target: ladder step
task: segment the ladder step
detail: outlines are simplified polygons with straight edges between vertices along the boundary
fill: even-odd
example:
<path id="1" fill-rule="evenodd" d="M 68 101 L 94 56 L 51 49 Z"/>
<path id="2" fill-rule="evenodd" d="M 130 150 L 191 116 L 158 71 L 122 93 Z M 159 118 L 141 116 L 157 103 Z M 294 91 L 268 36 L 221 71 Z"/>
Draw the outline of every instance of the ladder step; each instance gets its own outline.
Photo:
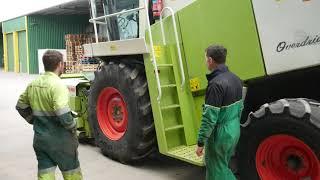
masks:
<path id="1" fill-rule="evenodd" d="M 165 131 L 169 131 L 179 129 L 181 129 L 185 127 L 182 125 L 177 125 L 175 126 L 169 127 L 165 129 Z"/>
<path id="2" fill-rule="evenodd" d="M 169 88 L 176 87 L 176 84 L 170 84 L 166 85 L 162 85 L 161 88 Z"/>
<path id="3" fill-rule="evenodd" d="M 174 105 L 162 106 L 161 109 L 163 110 L 177 108 L 181 107 L 180 106 L 179 104 L 172 104 Z"/>
<path id="4" fill-rule="evenodd" d="M 173 64 L 158 64 L 157 67 L 173 67 Z"/>

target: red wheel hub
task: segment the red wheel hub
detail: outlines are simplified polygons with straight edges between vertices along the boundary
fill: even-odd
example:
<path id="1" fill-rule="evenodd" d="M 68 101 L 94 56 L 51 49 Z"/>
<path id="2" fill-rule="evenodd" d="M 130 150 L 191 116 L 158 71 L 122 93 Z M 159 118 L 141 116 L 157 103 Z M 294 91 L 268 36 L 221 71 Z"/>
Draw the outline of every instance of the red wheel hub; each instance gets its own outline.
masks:
<path id="1" fill-rule="evenodd" d="M 126 104 L 121 94 L 117 89 L 109 87 L 107 87 L 102 90 L 98 98 L 97 105 L 97 117 L 100 128 L 105 135 L 110 139 L 115 141 L 118 140 L 123 137 L 127 129 L 128 119 L 128 114 Z"/>
<path id="2" fill-rule="evenodd" d="M 256 155 L 256 167 L 259 175 L 262 180 L 271 180 L 275 179 L 280 180 L 288 179 L 293 180 L 310 179 L 320 179 L 320 165 L 319 161 L 317 157 L 310 147 L 300 140 L 292 136 L 284 135 L 275 135 L 269 137 L 262 142 L 259 146 Z"/>

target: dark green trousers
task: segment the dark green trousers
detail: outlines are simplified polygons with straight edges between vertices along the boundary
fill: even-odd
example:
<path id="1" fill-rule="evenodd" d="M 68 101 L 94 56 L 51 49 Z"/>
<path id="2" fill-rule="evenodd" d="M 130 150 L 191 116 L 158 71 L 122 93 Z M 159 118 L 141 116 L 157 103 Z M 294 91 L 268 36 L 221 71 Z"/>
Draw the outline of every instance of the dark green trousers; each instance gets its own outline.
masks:
<path id="1" fill-rule="evenodd" d="M 77 152 L 78 145 L 78 141 L 76 135 L 67 130 L 62 129 L 56 133 L 49 132 L 47 133 L 35 134 L 34 139 L 34 148 L 35 152 L 38 162 L 38 180 L 55 180 L 55 170 L 57 166 L 58 166 L 62 173 L 65 180 L 81 180 L 82 178 L 78 156 L 78 150 Z"/>

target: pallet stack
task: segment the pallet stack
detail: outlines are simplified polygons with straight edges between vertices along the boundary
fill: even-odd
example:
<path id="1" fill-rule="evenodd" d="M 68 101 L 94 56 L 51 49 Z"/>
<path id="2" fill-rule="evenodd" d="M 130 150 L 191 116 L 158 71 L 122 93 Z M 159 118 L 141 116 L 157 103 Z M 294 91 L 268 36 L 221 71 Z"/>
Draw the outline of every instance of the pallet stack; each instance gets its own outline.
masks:
<path id="1" fill-rule="evenodd" d="M 97 68 L 99 64 L 98 63 L 94 58 L 86 57 L 84 55 L 83 46 L 76 46 L 75 50 L 76 52 L 77 60 L 80 73 L 81 72 L 86 72 L 95 71 Z"/>
<path id="2" fill-rule="evenodd" d="M 81 61 L 81 59 L 85 58 L 84 55 L 83 47 L 81 45 L 79 46 L 75 46 L 75 49 L 76 61 L 79 62 Z"/>
<path id="3" fill-rule="evenodd" d="M 64 65 L 64 71 L 66 74 L 73 73 L 78 73 L 79 71 L 79 66 L 77 62 L 71 61 L 66 61 Z"/>
<path id="4" fill-rule="evenodd" d="M 66 46 L 67 60 L 65 63 L 65 73 L 78 73 L 83 71 L 87 71 L 89 69 L 91 72 L 93 69 L 91 63 L 89 68 L 85 66 L 87 65 L 80 63 L 84 60 L 90 59 L 88 57 L 84 57 L 83 44 L 91 43 L 95 40 L 94 39 L 84 34 L 66 34 L 65 37 Z M 99 66 L 97 65 L 99 64 L 94 64 L 95 67 Z"/>

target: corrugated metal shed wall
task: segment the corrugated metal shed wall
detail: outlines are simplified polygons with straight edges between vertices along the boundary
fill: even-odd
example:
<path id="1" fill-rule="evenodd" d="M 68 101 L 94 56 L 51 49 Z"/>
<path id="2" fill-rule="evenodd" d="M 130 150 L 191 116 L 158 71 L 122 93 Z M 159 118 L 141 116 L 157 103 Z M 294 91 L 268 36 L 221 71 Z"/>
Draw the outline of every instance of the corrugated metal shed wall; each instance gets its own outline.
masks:
<path id="1" fill-rule="evenodd" d="M 18 31 L 25 30 L 25 17 L 23 17 L 25 16 L 14 19 L 3 22 L 2 27 L 2 32 L 5 33 L 11 33 L 15 31 Z"/>
<path id="2" fill-rule="evenodd" d="M 8 67 L 8 71 L 9 71 L 13 72 L 14 70 L 15 63 L 14 60 L 14 48 L 13 33 L 9 33 L 8 35 L 7 33 L 7 57 Z"/>
<path id="3" fill-rule="evenodd" d="M 19 32 L 18 33 L 18 44 L 19 60 L 19 71 L 23 73 L 28 73 L 28 69 L 27 52 L 26 35 L 26 31 L 21 31 Z"/>
<path id="4" fill-rule="evenodd" d="M 5 43 L 4 48 L 8 48 L 7 49 L 3 49 L 6 54 L 4 56 L 4 61 L 6 66 L 5 69 L 9 71 L 12 71 L 19 72 L 19 52 L 18 48 L 19 40 L 18 42 L 17 36 L 15 36 L 17 33 L 22 32 L 26 30 L 25 17 L 25 16 L 21 17 L 20 17 L 6 21 L 2 23 L 2 31 L 4 35 L 5 39 L 4 38 L 3 43 Z M 27 61 L 24 59 L 20 59 L 25 61 Z M 20 42 L 21 43 L 26 43 L 24 42 Z"/>
<path id="5" fill-rule="evenodd" d="M 28 35 L 29 57 L 30 62 L 29 67 L 29 73 L 38 73 L 38 49 L 64 49 L 65 47 L 64 34 L 75 34 L 84 33 L 87 26 L 88 26 L 89 22 L 88 23 L 89 17 L 87 16 L 76 15 L 70 16 L 29 16 L 27 20 L 28 31 Z"/>
<path id="6" fill-rule="evenodd" d="M 4 61 L 3 60 L 4 56 L 3 51 L 4 53 L 3 48 L 3 36 L 0 32 L 0 67 L 3 67 L 3 63 Z"/>

